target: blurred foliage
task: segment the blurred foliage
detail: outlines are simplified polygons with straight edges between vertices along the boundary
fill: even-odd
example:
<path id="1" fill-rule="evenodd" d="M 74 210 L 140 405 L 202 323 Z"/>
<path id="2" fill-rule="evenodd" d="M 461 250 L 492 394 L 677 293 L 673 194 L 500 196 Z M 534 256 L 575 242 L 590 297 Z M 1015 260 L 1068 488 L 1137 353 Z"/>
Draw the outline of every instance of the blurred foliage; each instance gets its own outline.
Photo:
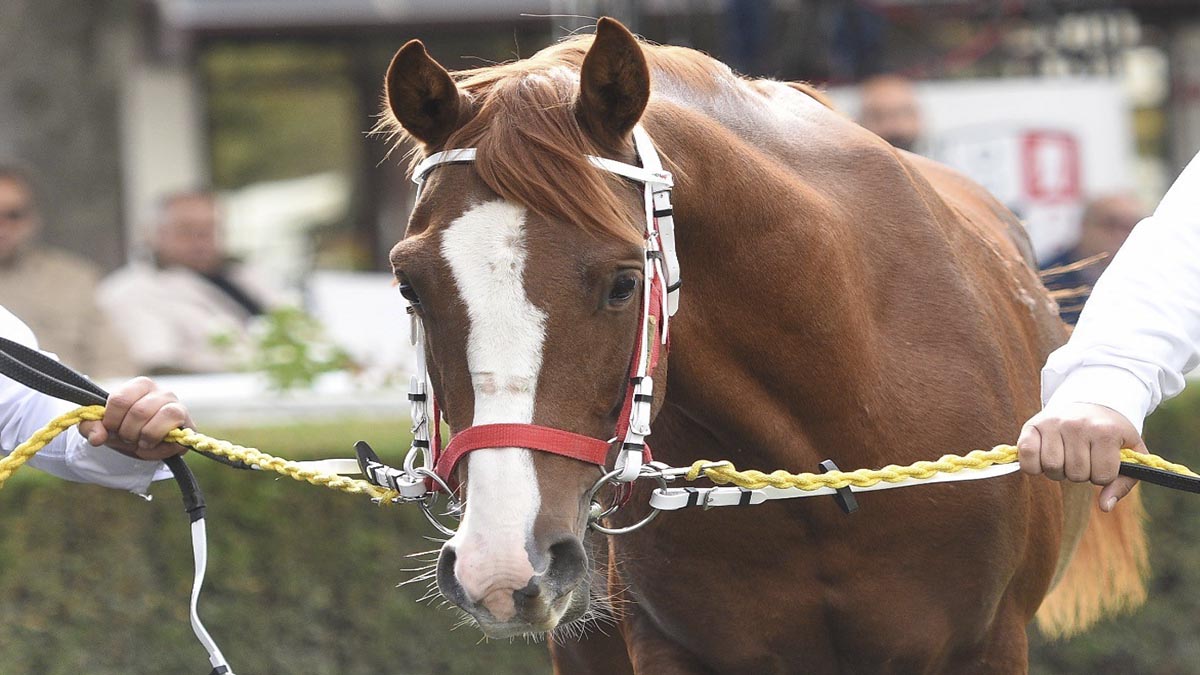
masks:
<path id="1" fill-rule="evenodd" d="M 265 322 L 252 338 L 257 355 L 254 361 L 256 368 L 265 373 L 271 386 L 278 390 L 311 387 L 316 378 L 324 373 L 350 369 L 355 365 L 348 353 L 330 341 L 317 320 L 299 309 L 287 307 L 271 310 L 265 317 Z"/>
<path id="2" fill-rule="evenodd" d="M 348 353 L 328 339 L 319 321 L 298 308 L 280 307 L 269 311 L 252 326 L 249 338 L 249 351 L 243 370 L 263 373 L 272 389 L 279 392 L 302 388 L 310 388 L 318 377 L 325 373 L 354 369 L 356 365 Z M 217 334 L 211 338 L 213 345 L 219 349 L 236 350 L 236 338 L 227 334 Z"/>
<path id="3" fill-rule="evenodd" d="M 522 675 L 550 670 L 543 644 L 481 643 L 478 631 L 467 626 L 452 632 L 455 614 L 415 603 L 424 589 L 393 587 L 412 574 L 401 570 L 415 564 L 403 556 L 437 546 L 423 538 L 433 532 L 414 508 L 376 508 L 368 500 L 249 472 L 235 472 L 196 457 L 189 459 L 210 499 L 210 574 L 202 597 L 201 614 L 235 667 L 243 673 Z M 203 672 L 206 659 L 188 629 L 186 612 L 191 563 L 187 529 L 173 484 L 157 484 L 154 503 L 95 487 L 70 485 L 31 470 L 17 473 L 0 497 L 0 672 L 54 675 Z M 1032 632 L 1031 671 L 1036 674 L 1123 673 L 1181 675 L 1200 671 L 1200 497 L 1149 486 L 1143 492 L 1150 518 L 1152 574 L 1149 601 L 1137 611 L 1109 620 L 1071 641 L 1047 642 Z M 387 461 L 399 462 L 408 445 L 405 421 L 345 420 L 250 429 L 204 428 L 207 433 L 295 458 L 348 456 L 351 441 L 368 438 Z M 1200 387 L 1195 387 L 1157 412 L 1146 427 L 1153 451 L 1194 467 L 1200 466 Z"/>
<path id="4" fill-rule="evenodd" d="M 200 66 L 207 94 L 214 188 L 235 189 L 257 182 L 293 178 L 333 170 L 352 175 L 358 170 L 365 121 L 359 119 L 358 106 L 359 92 L 347 75 L 348 57 L 344 51 L 331 46 L 291 43 L 216 43 L 204 51 Z"/>

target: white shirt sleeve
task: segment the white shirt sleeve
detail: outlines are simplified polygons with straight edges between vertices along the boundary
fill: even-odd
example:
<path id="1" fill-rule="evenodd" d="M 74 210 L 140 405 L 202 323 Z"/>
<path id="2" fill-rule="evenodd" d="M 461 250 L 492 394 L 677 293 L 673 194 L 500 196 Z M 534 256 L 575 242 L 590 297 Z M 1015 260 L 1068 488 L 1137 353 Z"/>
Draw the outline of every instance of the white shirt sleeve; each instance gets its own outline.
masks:
<path id="1" fill-rule="evenodd" d="M 30 465 L 67 480 L 90 483 L 145 494 L 151 481 L 172 477 L 162 462 L 138 460 L 106 447 L 93 447 L 75 428 L 62 433 L 29 460 Z M 0 374 L 0 453 L 6 456 L 53 418 L 78 406 L 36 392 Z M 34 348 L 36 344 L 30 329 L 0 305 L 0 335 Z"/>
<path id="2" fill-rule="evenodd" d="M 1118 411 L 1140 431 L 1146 416 L 1164 400 L 1177 394 L 1185 387 L 1184 374 L 1200 364 L 1200 154 L 1188 164 L 1153 214 L 1138 224 L 1095 286 L 1069 342 L 1051 354 L 1042 373 L 1042 397 L 1047 408 L 1074 402 L 1100 404 Z"/>

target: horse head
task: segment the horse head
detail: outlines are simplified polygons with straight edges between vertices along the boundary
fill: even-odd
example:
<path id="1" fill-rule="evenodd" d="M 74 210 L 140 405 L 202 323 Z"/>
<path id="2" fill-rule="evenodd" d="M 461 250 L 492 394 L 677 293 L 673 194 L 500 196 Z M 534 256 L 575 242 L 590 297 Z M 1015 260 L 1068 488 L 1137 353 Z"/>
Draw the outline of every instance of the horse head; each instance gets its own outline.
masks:
<path id="1" fill-rule="evenodd" d="M 627 403 L 631 360 L 642 324 L 645 254 L 642 186 L 599 170 L 588 158 L 603 157 L 633 165 L 637 160 L 631 136 L 649 100 L 648 66 L 637 40 L 618 22 L 603 19 L 579 67 L 536 59 L 450 75 L 414 40 L 396 53 L 386 76 L 387 110 L 405 135 L 417 142 L 426 157 L 447 149 L 476 148 L 473 162 L 441 164 L 427 174 L 404 236 L 390 254 L 396 279 L 423 327 L 431 383 L 452 433 L 485 425 L 534 425 L 600 441 L 606 448 Z M 441 593 L 471 615 L 487 635 L 497 637 L 550 630 L 581 617 L 589 605 L 590 564 L 583 542 L 589 521 L 590 492 L 603 470 L 596 464 L 499 440 L 463 455 L 449 480 L 459 485 L 465 503 L 460 529 L 440 550 L 436 579 Z M 662 381 L 663 358 L 655 374 Z"/>

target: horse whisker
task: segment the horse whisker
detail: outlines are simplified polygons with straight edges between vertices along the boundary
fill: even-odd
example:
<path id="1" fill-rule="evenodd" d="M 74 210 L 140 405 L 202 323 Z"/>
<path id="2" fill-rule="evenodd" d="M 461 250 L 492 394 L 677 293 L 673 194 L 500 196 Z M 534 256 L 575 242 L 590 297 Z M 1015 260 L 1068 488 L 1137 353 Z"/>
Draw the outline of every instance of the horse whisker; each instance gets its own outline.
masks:
<path id="1" fill-rule="evenodd" d="M 401 581 L 401 583 L 396 585 L 397 589 L 402 589 L 410 584 L 417 584 L 422 582 L 420 581 L 426 581 L 437 578 L 437 571 L 431 571 L 420 574 L 406 581 Z"/>

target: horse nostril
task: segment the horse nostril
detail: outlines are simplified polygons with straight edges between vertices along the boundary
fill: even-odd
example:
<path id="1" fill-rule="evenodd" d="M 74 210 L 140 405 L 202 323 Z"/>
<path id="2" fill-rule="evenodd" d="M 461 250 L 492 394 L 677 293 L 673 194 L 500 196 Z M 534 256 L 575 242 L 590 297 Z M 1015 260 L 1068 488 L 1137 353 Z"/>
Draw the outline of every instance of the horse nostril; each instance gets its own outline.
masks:
<path id="1" fill-rule="evenodd" d="M 518 600 L 529 600 L 534 599 L 541 595 L 541 587 L 535 580 L 531 580 L 524 588 L 518 589 L 513 592 Z"/>
<path id="2" fill-rule="evenodd" d="M 466 599 L 464 590 L 455 575 L 455 567 L 457 556 L 455 549 L 449 546 L 444 546 L 439 554 L 436 571 L 436 577 L 438 588 L 443 596 L 461 607 L 465 605 Z"/>
<path id="3" fill-rule="evenodd" d="M 543 576 L 544 585 L 553 590 L 555 596 L 563 593 L 574 589 L 586 572 L 587 562 L 586 554 L 582 544 L 578 538 L 571 536 L 560 540 L 550 546 L 547 550 L 551 562 Z"/>

